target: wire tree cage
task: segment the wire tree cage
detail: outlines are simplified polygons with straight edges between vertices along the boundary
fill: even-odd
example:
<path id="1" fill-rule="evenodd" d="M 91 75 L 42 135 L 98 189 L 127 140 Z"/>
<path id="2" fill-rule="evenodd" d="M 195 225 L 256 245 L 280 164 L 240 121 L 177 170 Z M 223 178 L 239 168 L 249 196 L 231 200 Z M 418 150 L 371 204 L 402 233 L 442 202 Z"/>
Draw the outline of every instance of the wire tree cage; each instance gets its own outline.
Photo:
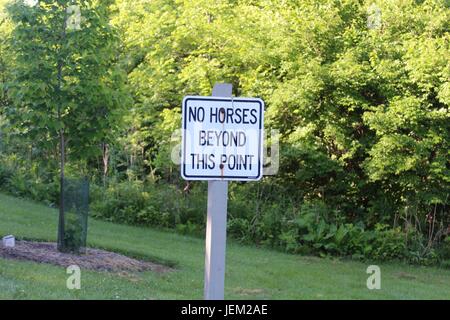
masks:
<path id="1" fill-rule="evenodd" d="M 83 179 L 64 179 L 63 190 L 63 200 L 62 204 L 64 213 L 64 219 L 58 229 L 58 251 L 67 252 L 80 254 L 85 253 L 86 249 L 87 231 L 89 208 L 89 181 L 85 178 Z"/>

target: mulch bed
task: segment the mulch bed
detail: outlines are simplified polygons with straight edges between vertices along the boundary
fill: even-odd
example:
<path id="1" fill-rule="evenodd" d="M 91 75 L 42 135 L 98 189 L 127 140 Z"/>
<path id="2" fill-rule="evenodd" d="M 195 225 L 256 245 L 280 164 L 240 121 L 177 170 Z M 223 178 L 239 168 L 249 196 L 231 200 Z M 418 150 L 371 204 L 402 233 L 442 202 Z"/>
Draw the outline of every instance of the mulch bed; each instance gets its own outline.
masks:
<path id="1" fill-rule="evenodd" d="M 58 251 L 55 243 L 24 241 L 16 241 L 15 248 L 5 248 L 0 244 L 0 258 L 32 261 L 40 263 L 46 263 L 66 267 L 73 265 L 77 265 L 82 269 L 86 269 L 98 271 L 119 272 L 133 272 L 152 271 L 160 273 L 166 272 L 172 270 L 169 267 L 146 261 L 139 260 L 116 253 L 98 249 L 87 248 L 85 254 L 78 255 L 69 253 L 62 253 Z"/>

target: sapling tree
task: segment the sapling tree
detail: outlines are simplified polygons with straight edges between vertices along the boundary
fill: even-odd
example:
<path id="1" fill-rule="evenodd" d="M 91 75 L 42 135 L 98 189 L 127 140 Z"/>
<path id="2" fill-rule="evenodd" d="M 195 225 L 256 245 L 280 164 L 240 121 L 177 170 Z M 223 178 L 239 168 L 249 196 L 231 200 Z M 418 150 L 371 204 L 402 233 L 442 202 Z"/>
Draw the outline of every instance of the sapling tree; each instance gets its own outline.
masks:
<path id="1" fill-rule="evenodd" d="M 115 63 L 118 41 L 114 30 L 109 24 L 109 1 L 91 0 L 70 1 L 66 0 L 17 0 L 11 2 L 7 9 L 12 25 L 10 46 L 13 53 L 14 75 L 8 92 L 13 104 L 8 111 L 8 117 L 22 133 L 37 142 L 40 148 L 58 150 L 60 169 L 60 206 L 58 236 L 58 249 L 63 251 L 64 225 L 64 194 L 65 164 L 68 158 L 82 160 L 100 151 L 99 145 L 107 140 L 109 134 L 120 117 L 123 78 Z"/>
<path id="2" fill-rule="evenodd" d="M 0 0 L 0 115 L 2 107 L 7 106 L 7 85 L 8 71 L 7 62 L 8 58 L 7 45 L 7 41 L 8 35 L 10 31 L 10 25 L 8 20 L 6 14 L 4 14 L 3 9 L 5 4 L 5 0 Z"/>

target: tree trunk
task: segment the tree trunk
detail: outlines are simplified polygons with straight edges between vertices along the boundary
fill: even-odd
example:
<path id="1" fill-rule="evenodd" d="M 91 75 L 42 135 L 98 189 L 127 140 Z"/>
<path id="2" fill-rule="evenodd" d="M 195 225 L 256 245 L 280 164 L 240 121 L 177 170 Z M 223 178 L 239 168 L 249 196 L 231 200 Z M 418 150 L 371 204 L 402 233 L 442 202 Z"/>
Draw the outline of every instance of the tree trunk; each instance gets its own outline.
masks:
<path id="1" fill-rule="evenodd" d="M 64 247 L 65 228 L 64 203 L 65 199 L 64 198 L 64 181 L 65 177 L 64 173 L 65 167 L 65 141 L 64 132 L 61 128 L 59 133 L 60 139 L 60 197 L 59 214 L 58 237 L 58 251 L 63 251 Z"/>
<path id="2" fill-rule="evenodd" d="M 108 172 L 109 156 L 109 146 L 107 143 L 103 143 L 102 146 L 102 151 L 103 169 L 103 184 L 106 189 L 106 180 Z"/>
<path id="3" fill-rule="evenodd" d="M 63 61 L 61 56 L 59 56 L 57 66 L 57 78 L 58 82 L 57 89 L 58 94 L 56 98 L 58 99 L 57 112 L 57 117 L 59 125 L 61 126 L 59 130 L 60 158 L 60 196 L 59 215 L 58 232 L 57 247 L 58 251 L 64 251 L 65 225 L 64 191 L 65 169 L 65 152 L 66 148 L 65 143 L 65 138 L 64 125 L 62 119 L 62 100 L 61 93 L 62 89 L 63 69 Z M 66 36 L 66 28 L 67 14 L 65 14 L 64 19 L 63 28 L 61 36 L 61 43 L 65 42 Z"/>

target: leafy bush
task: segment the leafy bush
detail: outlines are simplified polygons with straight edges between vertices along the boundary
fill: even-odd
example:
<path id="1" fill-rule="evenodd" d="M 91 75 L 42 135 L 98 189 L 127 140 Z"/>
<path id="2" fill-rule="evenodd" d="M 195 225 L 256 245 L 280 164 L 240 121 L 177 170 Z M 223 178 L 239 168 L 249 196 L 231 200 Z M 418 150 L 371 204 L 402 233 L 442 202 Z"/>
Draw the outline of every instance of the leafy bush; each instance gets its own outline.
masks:
<path id="1" fill-rule="evenodd" d="M 34 200 L 46 203 L 47 205 L 56 206 L 59 200 L 59 180 L 52 172 L 48 172 L 41 168 L 40 173 L 38 169 L 39 164 L 35 163 L 27 166 L 25 162 L 15 155 L 9 155 L 0 157 L 0 190 L 19 197 L 25 197 Z"/>
<path id="2" fill-rule="evenodd" d="M 126 181 L 118 183 L 112 184 L 104 191 L 100 192 L 99 187 L 94 187 L 93 195 L 92 208 L 94 216 L 111 221 L 131 224 L 148 225 L 157 226 L 167 228 L 174 228 L 178 226 L 179 230 L 193 230 L 193 225 L 202 226 L 204 223 L 204 203 L 200 204 L 196 196 L 190 197 L 184 196 L 181 190 L 177 189 L 175 186 L 166 184 L 160 185 L 150 183 L 145 185 L 139 181 Z"/>
<path id="3" fill-rule="evenodd" d="M 436 260 L 432 253 L 423 250 L 424 240 L 414 237 L 415 233 L 408 233 L 399 228 L 393 228 L 385 224 L 376 224 L 373 229 L 366 229 L 361 221 L 356 224 L 339 222 L 339 212 L 331 211 L 322 203 L 307 203 L 302 206 L 296 218 L 285 225 L 285 229 L 279 236 L 280 242 L 286 251 L 294 253 L 303 253 L 323 255 L 334 255 L 347 256 L 357 259 L 390 260 L 399 259 L 417 263 L 423 263 Z"/>
<path id="4" fill-rule="evenodd" d="M 446 268 L 450 269 L 450 236 L 447 236 L 441 244 L 439 250 L 439 256 L 441 264 L 444 268 Z"/>

